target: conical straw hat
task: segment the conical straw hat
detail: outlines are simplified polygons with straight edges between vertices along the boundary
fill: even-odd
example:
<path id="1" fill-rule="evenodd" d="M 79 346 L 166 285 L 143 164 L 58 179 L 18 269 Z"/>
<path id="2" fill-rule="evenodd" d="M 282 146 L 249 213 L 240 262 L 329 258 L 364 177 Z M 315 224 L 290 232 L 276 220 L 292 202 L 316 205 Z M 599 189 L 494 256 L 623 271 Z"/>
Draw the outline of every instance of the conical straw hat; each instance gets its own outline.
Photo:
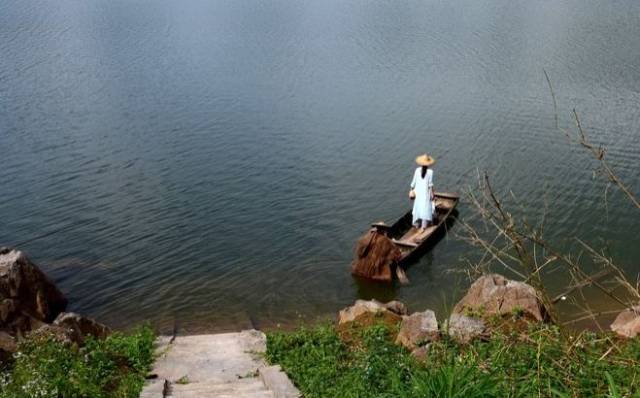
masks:
<path id="1" fill-rule="evenodd" d="M 420 166 L 430 166 L 434 164 L 435 163 L 435 159 L 425 153 L 425 154 L 419 156 L 415 158 L 416 163 Z"/>

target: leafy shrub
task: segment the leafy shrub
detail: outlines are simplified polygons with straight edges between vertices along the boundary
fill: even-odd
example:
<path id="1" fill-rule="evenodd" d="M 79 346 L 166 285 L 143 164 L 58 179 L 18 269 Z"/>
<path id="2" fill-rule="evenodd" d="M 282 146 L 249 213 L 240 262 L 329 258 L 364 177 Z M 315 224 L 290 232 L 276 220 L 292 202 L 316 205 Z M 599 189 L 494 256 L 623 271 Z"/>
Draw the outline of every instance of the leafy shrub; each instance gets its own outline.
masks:
<path id="1" fill-rule="evenodd" d="M 306 397 L 566 397 L 601 397 L 640 397 L 640 340 L 620 341 L 607 334 L 598 334 L 587 332 L 569 336 L 563 335 L 557 327 L 532 323 L 529 329 L 494 333 L 487 342 L 460 345 L 446 338 L 430 344 L 426 363 L 415 360 L 410 353 L 392 342 L 386 327 L 379 325 L 360 331 L 358 344 L 347 344 L 342 342 L 331 325 L 322 325 L 290 332 L 279 331 L 268 333 L 267 346 L 267 359 L 272 363 L 279 363 Z"/>
<path id="2" fill-rule="evenodd" d="M 144 383 L 145 377 L 153 362 L 153 351 L 154 333 L 149 327 L 143 327 L 128 335 L 114 333 L 102 341 L 89 337 L 81 349 L 74 345 L 66 345 L 50 337 L 43 337 L 27 340 L 19 346 L 11 367 L 3 372 L 0 382 L 0 398 L 121 398 L 138 397 Z"/>

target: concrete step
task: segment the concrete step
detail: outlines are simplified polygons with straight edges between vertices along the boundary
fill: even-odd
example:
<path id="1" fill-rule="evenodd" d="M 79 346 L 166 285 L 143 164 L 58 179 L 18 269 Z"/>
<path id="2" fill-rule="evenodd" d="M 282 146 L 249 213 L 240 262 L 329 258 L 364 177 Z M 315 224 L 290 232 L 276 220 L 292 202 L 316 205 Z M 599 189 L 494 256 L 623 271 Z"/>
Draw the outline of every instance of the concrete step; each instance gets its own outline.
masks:
<path id="1" fill-rule="evenodd" d="M 222 393 L 215 391 L 208 391 L 204 390 L 200 391 L 182 391 L 178 390 L 171 393 L 173 394 L 167 397 L 176 398 L 275 398 L 273 392 L 265 390 L 261 391 L 245 392 L 236 392 Z"/>
<path id="2" fill-rule="evenodd" d="M 154 379 L 156 380 L 147 381 L 140 395 L 140 398 L 155 398 L 162 397 L 163 390 L 164 380 Z"/>
<path id="3" fill-rule="evenodd" d="M 157 379 L 147 382 L 139 398 L 163 398 L 165 379 L 171 384 L 167 397 L 178 398 L 206 398 L 211 397 L 226 398 L 295 398 L 301 395 L 278 366 L 267 366 L 263 358 L 266 347 L 266 336 L 258 331 L 251 330 L 238 333 L 207 335 L 179 336 L 172 342 L 169 336 L 158 338 L 158 356 L 152 372 L 157 375 Z M 188 384 L 177 384 L 180 379 L 186 379 Z"/>
<path id="4" fill-rule="evenodd" d="M 284 373 L 279 365 L 275 365 L 273 366 L 268 366 L 262 367 L 258 370 L 260 379 L 261 379 L 264 385 L 268 390 L 273 392 L 276 398 L 297 398 L 301 397 L 301 393 L 294 385 L 285 373 Z"/>
<path id="5" fill-rule="evenodd" d="M 263 397 L 274 398 L 273 393 L 267 390 L 261 380 L 257 378 L 241 379 L 234 382 L 200 382 L 184 384 L 171 384 L 168 396 L 176 398 L 181 397 L 222 397 L 226 396 L 251 397 L 261 398 Z M 164 385 L 164 381 L 156 381 L 146 386 L 141 398 L 162 398 Z"/>
<path id="6" fill-rule="evenodd" d="M 235 382 L 219 383 L 203 382 L 184 384 L 172 384 L 172 391 L 201 391 L 203 390 L 222 393 L 237 392 L 267 391 L 264 385 L 259 379 L 254 379 L 249 382 L 240 382 L 242 381 Z"/>
<path id="7" fill-rule="evenodd" d="M 274 398 L 273 392 L 267 390 L 260 380 L 255 380 L 250 383 L 205 383 L 172 384 L 167 396 L 176 398 L 183 397 L 223 397 L 227 396 L 238 397 Z M 162 398 L 162 394 L 164 382 L 145 389 L 139 398 Z"/>
<path id="8" fill-rule="evenodd" d="M 155 363 L 154 373 L 160 378 L 175 381 L 186 375 L 192 382 L 209 381 L 232 381 L 256 372 L 259 366 L 264 366 L 264 361 L 260 355 L 265 349 L 265 339 L 262 333 L 255 331 L 245 331 L 240 333 L 231 333 L 211 335 L 178 336 L 172 344 L 166 345 L 160 340 L 161 346 L 159 351 L 163 353 Z"/>

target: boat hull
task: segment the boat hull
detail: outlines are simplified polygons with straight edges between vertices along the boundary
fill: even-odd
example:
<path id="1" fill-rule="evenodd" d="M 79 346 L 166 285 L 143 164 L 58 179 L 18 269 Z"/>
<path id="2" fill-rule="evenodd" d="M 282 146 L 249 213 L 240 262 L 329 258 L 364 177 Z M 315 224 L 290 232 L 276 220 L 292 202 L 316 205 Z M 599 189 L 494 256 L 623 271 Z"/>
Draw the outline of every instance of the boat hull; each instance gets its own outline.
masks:
<path id="1" fill-rule="evenodd" d="M 392 225 L 387 227 L 382 224 L 374 224 L 374 226 L 385 233 L 399 249 L 401 253 L 399 264 L 403 266 L 415 260 L 425 253 L 430 248 L 441 238 L 448 224 L 450 224 L 455 214 L 457 205 L 459 201 L 459 195 L 450 193 L 435 193 L 436 211 L 435 223 L 422 231 L 412 225 L 412 211 L 406 213 Z"/>

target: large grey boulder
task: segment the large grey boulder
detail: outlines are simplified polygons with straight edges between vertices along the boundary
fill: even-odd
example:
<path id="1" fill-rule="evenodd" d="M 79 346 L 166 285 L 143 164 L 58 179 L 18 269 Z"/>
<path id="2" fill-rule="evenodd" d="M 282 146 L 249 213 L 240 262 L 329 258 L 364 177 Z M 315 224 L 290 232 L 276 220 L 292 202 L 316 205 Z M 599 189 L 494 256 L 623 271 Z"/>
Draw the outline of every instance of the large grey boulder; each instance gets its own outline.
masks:
<path id="1" fill-rule="evenodd" d="M 4 331 L 13 336 L 20 336 L 33 329 L 37 329 L 45 323 L 52 322 L 60 312 L 66 308 L 67 300 L 50 279 L 20 251 L 7 248 L 0 248 L 0 331 Z"/>
<path id="2" fill-rule="evenodd" d="M 489 333 L 488 329 L 484 321 L 480 319 L 453 313 L 447 322 L 447 327 L 446 329 L 448 334 L 451 338 L 459 343 L 465 344 L 470 342 L 477 338 L 484 339 L 488 337 Z"/>
<path id="3" fill-rule="evenodd" d="M 618 315 L 610 327 L 612 331 L 614 331 L 618 335 L 625 338 L 635 338 L 640 332 L 640 305 L 625 310 L 618 314 Z"/>
<path id="4" fill-rule="evenodd" d="M 422 312 L 414 313 L 408 316 L 403 316 L 401 326 L 395 343 L 402 345 L 410 350 L 413 350 L 428 343 L 439 339 L 439 334 L 438 323 L 434 312 L 430 310 Z"/>
<path id="5" fill-rule="evenodd" d="M 499 316 L 511 314 L 515 311 L 521 312 L 528 318 L 538 321 L 548 321 L 548 312 L 538 297 L 536 290 L 526 283 L 510 280 L 498 274 L 490 274 L 481 277 L 473 283 L 463 298 L 454 307 L 453 313 L 460 314 L 475 313 L 484 316 L 499 315 Z"/>

